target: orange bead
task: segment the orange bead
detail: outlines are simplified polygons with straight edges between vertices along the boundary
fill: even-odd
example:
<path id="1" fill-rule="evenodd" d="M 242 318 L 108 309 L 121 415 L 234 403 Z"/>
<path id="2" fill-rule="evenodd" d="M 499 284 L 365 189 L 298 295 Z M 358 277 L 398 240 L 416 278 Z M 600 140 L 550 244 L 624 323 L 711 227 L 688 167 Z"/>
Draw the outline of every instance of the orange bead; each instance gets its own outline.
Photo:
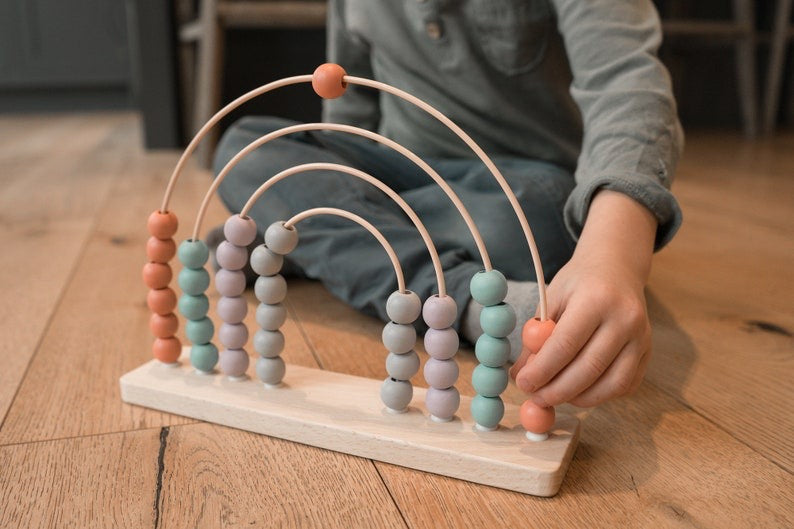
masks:
<path id="1" fill-rule="evenodd" d="M 173 258 L 176 253 L 176 245 L 173 239 L 162 240 L 151 236 L 147 242 L 146 249 L 147 256 L 150 261 L 157 263 L 168 263 Z"/>
<path id="2" fill-rule="evenodd" d="M 178 226 L 178 222 L 177 218 L 173 212 L 161 212 L 157 210 L 150 214 L 147 221 L 147 227 L 150 234 L 159 239 L 169 239 L 176 233 Z"/>
<path id="3" fill-rule="evenodd" d="M 527 400 L 521 405 L 519 413 L 520 421 L 525 430 L 537 434 L 547 433 L 553 426 L 555 422 L 555 409 L 551 407 L 544 408 L 536 405 L 533 401 Z"/>
<path id="4" fill-rule="evenodd" d="M 326 63 L 319 66 L 314 72 L 312 78 L 312 87 L 319 96 L 326 99 L 334 99 L 339 97 L 344 94 L 347 84 L 343 79 L 346 74 L 345 70 L 339 64 L 330 63 Z"/>
<path id="5" fill-rule="evenodd" d="M 555 322 L 549 319 L 542 321 L 538 317 L 530 319 L 526 322 L 522 330 L 522 339 L 523 347 L 529 350 L 533 354 L 538 353 L 542 346 L 555 328 Z"/>
<path id="6" fill-rule="evenodd" d="M 167 264 L 157 263 L 151 262 L 144 265 L 142 274 L 144 283 L 151 289 L 160 289 L 168 286 L 172 278 L 172 272 L 171 267 Z"/>
<path id="7" fill-rule="evenodd" d="M 175 314 L 171 313 L 164 315 L 153 313 L 150 318 L 149 323 L 150 330 L 155 337 L 160 338 L 166 338 L 174 336 L 178 328 L 178 319 Z"/>
<path id="8" fill-rule="evenodd" d="M 164 288 L 162 289 L 158 289 L 150 290 L 147 295 L 147 304 L 151 311 L 164 316 L 170 313 L 175 309 L 177 302 L 177 298 L 173 290 L 169 288 Z"/>
<path id="9" fill-rule="evenodd" d="M 172 337 L 166 338 L 156 338 L 153 344 L 152 349 L 154 357 L 161 362 L 169 364 L 177 362 L 181 353 L 182 348 L 179 339 Z"/>

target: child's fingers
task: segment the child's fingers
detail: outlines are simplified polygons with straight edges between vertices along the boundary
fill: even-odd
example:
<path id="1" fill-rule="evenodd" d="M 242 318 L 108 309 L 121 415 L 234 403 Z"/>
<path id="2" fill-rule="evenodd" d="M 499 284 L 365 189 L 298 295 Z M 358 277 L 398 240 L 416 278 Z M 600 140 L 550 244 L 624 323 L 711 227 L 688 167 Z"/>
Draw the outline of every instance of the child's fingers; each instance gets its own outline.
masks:
<path id="1" fill-rule="evenodd" d="M 517 374 L 529 360 L 532 355 L 531 351 L 526 348 L 522 348 L 522 353 L 510 369 L 509 374 L 512 379 L 515 380 Z"/>
<path id="2" fill-rule="evenodd" d="M 612 364 L 596 382 L 584 391 L 569 401 L 573 405 L 580 407 L 593 407 L 612 399 L 627 394 L 635 378 L 639 365 L 645 354 L 637 342 L 632 342 L 626 345 Z"/>
<path id="3" fill-rule="evenodd" d="M 631 385 L 626 395 L 630 395 L 636 392 L 639 387 L 644 379 L 651 356 L 652 351 L 649 346 L 645 353 L 640 361 L 637 371 Z"/>
<path id="4" fill-rule="evenodd" d="M 601 314 L 591 304 L 579 303 L 569 305 L 561 316 L 554 330 L 532 362 L 526 364 L 516 375 L 516 382 L 519 388 L 526 392 L 533 392 L 547 383 L 569 363 L 576 356 L 598 327 L 601 321 Z"/>
<path id="5" fill-rule="evenodd" d="M 532 396 L 532 400 L 541 407 L 559 405 L 576 397 L 588 389 L 606 373 L 626 344 L 627 339 L 620 334 L 601 326 L 574 359 L 557 374 L 550 382 L 539 389 Z"/>

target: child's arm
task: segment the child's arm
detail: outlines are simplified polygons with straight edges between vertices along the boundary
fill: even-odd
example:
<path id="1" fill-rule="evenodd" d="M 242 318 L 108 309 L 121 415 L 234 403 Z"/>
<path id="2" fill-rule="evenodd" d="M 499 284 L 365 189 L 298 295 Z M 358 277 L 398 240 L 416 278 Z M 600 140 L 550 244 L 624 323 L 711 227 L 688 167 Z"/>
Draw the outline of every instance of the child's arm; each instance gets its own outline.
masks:
<path id="1" fill-rule="evenodd" d="M 516 380 L 522 390 L 533 393 L 532 399 L 540 406 L 556 405 L 566 402 L 585 407 L 592 406 L 633 391 L 641 382 L 651 352 L 651 335 L 643 290 L 649 274 L 657 221 L 648 209 L 621 193 L 603 190 L 593 198 L 584 228 L 572 259 L 559 272 L 548 289 L 549 316 L 558 322 L 555 330 L 535 358 L 519 371 Z"/>

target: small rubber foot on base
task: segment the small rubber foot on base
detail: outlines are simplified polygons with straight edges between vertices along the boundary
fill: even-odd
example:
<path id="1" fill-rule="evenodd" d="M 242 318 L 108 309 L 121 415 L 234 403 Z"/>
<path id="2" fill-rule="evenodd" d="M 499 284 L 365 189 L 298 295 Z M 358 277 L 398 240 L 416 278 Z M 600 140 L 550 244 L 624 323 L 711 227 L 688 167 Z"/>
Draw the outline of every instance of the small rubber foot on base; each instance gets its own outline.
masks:
<path id="1" fill-rule="evenodd" d="M 526 438 L 531 441 L 536 442 L 544 441 L 548 439 L 549 436 L 548 433 L 542 433 L 540 434 L 528 431 L 526 433 Z"/>
<path id="2" fill-rule="evenodd" d="M 449 422 L 453 420 L 453 417 L 446 418 L 442 418 L 431 414 L 430 417 L 433 422 L 442 423 L 444 423 Z"/>
<path id="3" fill-rule="evenodd" d="M 241 382 L 249 379 L 248 375 L 242 374 L 244 375 L 234 376 L 230 375 L 226 377 L 231 381 L 237 382 Z"/>
<path id="4" fill-rule="evenodd" d="M 180 362 L 176 361 L 171 363 L 160 362 L 161 365 L 168 368 L 173 368 L 178 367 L 181 365 Z"/>
<path id="5" fill-rule="evenodd" d="M 267 389 L 276 389 L 282 387 L 284 384 L 281 382 L 275 384 L 263 383 L 263 386 Z"/>
<path id="6" fill-rule="evenodd" d="M 478 423 L 475 424 L 475 429 L 479 431 L 487 432 L 494 431 L 498 429 L 498 425 L 493 427 L 488 427 L 481 425 Z"/>
<path id="7" fill-rule="evenodd" d="M 214 370 L 212 371 L 204 371 L 199 369 L 195 369 L 194 371 L 197 375 L 206 376 L 212 375 L 214 374 Z"/>
<path id="8" fill-rule="evenodd" d="M 403 410 L 397 410 L 387 407 L 385 407 L 386 412 L 392 414 L 402 414 L 406 412 L 407 412 L 408 408 L 407 407 L 402 409 Z"/>

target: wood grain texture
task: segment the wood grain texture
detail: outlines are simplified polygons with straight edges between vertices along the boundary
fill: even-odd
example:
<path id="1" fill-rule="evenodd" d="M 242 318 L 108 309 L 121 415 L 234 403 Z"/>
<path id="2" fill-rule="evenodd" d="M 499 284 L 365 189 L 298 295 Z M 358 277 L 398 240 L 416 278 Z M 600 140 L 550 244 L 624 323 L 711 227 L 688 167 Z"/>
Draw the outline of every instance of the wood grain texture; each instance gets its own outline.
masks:
<path id="1" fill-rule="evenodd" d="M 552 496 L 558 491 L 578 439 L 579 420 L 561 413 L 546 442 L 531 442 L 525 438 L 525 432 L 519 423 L 517 406 L 507 404 L 500 429 L 492 432 L 477 432 L 469 410 L 470 398 L 461 396 L 461 405 L 455 420 L 441 424 L 432 421 L 424 405 L 425 390 L 417 387 L 407 413 L 388 414 L 379 398 L 381 381 L 288 364 L 282 387 L 269 389 L 257 380 L 252 366 L 246 381 L 233 381 L 219 373 L 208 375 L 197 373 L 190 364 L 189 349 L 184 348 L 179 366 L 168 366 L 153 360 L 123 375 L 120 380 L 122 398 L 125 402 L 313 446 L 433 473 L 539 496 Z"/>
<path id="2" fill-rule="evenodd" d="M 160 441 L 160 428 L 140 431 L 0 447 L 0 527 L 31 528 L 55 527 L 106 528 L 110 527 L 138 529 L 144 527 L 154 527 Z"/>

